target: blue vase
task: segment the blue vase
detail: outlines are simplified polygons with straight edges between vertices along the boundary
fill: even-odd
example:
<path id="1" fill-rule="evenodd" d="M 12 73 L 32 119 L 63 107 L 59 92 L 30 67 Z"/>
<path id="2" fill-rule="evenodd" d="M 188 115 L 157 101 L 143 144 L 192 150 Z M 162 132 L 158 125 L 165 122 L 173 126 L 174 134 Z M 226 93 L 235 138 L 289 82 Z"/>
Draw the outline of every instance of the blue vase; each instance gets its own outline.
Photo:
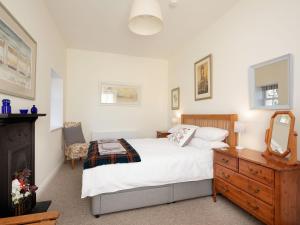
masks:
<path id="1" fill-rule="evenodd" d="M 1 110 L 2 114 L 9 114 L 11 113 L 11 109 L 10 100 L 8 99 L 3 99 L 2 102 L 2 106 Z"/>
<path id="2" fill-rule="evenodd" d="M 37 114 L 38 112 L 38 110 L 36 106 L 34 104 L 31 109 L 31 113 L 33 114 Z"/>

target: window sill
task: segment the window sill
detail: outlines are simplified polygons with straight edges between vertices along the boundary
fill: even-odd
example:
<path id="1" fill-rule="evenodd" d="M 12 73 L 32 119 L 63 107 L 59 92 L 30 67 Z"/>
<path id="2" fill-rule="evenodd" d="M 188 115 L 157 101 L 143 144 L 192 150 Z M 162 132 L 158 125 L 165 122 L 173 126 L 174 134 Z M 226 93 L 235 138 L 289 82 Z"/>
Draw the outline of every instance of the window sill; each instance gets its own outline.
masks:
<path id="1" fill-rule="evenodd" d="M 54 132 L 62 129 L 64 127 L 60 126 L 56 126 L 58 127 L 54 127 L 50 128 L 50 132 Z"/>

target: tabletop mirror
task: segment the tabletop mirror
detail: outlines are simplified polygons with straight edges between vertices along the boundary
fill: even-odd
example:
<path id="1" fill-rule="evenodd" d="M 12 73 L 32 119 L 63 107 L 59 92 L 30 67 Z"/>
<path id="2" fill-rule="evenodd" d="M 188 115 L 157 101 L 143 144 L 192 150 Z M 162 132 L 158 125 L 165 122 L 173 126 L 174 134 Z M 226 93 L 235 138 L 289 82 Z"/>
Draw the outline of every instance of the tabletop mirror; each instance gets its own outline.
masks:
<path id="1" fill-rule="evenodd" d="M 297 135 L 294 130 L 295 122 L 295 118 L 292 112 L 286 111 L 276 112 L 272 117 L 270 123 L 270 127 L 266 133 L 266 138 L 267 150 L 263 154 L 264 156 L 278 160 L 291 165 L 297 163 L 297 150 L 296 143 Z"/>

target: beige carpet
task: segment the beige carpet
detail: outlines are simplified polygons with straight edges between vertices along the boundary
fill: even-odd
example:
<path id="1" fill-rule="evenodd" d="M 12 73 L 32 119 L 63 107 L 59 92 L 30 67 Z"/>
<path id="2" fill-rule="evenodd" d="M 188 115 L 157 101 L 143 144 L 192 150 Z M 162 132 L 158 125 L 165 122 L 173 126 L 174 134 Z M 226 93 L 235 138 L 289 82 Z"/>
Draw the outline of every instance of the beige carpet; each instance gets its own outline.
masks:
<path id="1" fill-rule="evenodd" d="M 248 225 L 261 224 L 257 220 L 222 197 L 218 197 L 217 204 L 212 201 L 211 197 L 207 197 L 183 201 L 171 204 L 168 204 L 140 209 L 103 215 L 97 219 L 90 214 L 90 208 L 89 199 L 80 199 L 81 185 L 81 167 L 78 166 L 75 170 L 71 170 L 69 164 L 64 164 L 47 189 L 38 200 L 52 200 L 52 204 L 50 210 L 58 210 L 61 214 L 58 224 L 61 225 Z"/>

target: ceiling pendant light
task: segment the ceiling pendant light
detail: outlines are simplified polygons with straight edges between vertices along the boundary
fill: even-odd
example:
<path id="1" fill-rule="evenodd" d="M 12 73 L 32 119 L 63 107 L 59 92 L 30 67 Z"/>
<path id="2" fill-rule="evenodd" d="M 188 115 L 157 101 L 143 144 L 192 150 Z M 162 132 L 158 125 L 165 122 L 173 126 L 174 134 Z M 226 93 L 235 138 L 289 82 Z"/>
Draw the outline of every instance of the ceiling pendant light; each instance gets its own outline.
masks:
<path id="1" fill-rule="evenodd" d="M 140 35 L 153 35 L 160 32 L 162 30 L 163 26 L 163 21 L 160 6 L 157 0 L 134 0 L 131 10 L 130 16 L 129 19 L 129 28 L 132 32 L 137 34 Z"/>

